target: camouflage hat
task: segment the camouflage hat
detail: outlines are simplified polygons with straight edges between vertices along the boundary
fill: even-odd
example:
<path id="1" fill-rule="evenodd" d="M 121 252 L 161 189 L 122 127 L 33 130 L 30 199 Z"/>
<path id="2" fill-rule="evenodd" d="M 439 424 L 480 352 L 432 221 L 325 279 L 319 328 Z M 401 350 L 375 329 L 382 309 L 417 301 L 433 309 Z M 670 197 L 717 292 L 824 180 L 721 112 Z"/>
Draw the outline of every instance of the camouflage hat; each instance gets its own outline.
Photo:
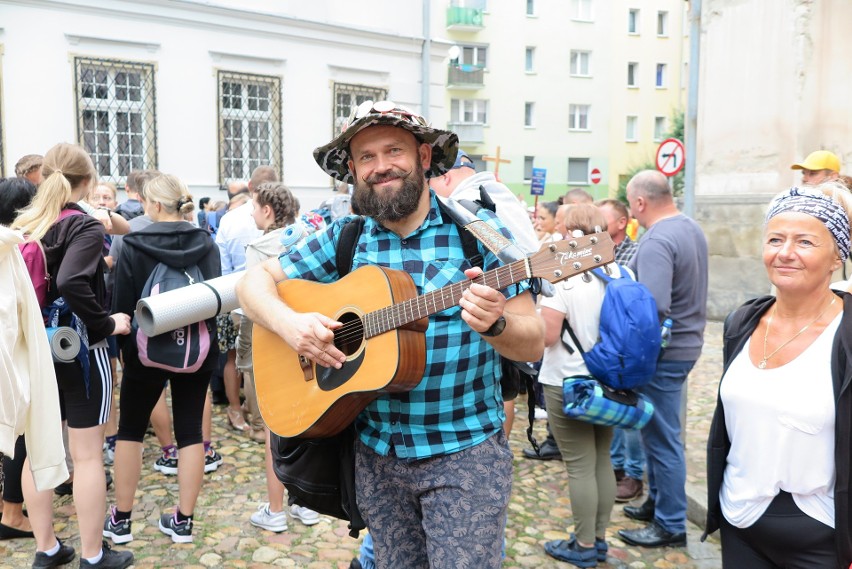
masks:
<path id="1" fill-rule="evenodd" d="M 426 178 L 441 175 L 452 168 L 457 155 L 458 137 L 454 132 L 431 128 L 423 117 L 389 101 L 365 101 L 353 111 L 340 134 L 327 144 L 317 148 L 313 152 L 314 159 L 321 168 L 332 177 L 346 183 L 356 183 L 349 169 L 348 162 L 350 158 L 349 143 L 356 134 L 367 127 L 379 125 L 397 126 L 409 131 L 422 143 L 426 143 L 432 146 L 432 155 L 430 167 L 425 173 Z"/>

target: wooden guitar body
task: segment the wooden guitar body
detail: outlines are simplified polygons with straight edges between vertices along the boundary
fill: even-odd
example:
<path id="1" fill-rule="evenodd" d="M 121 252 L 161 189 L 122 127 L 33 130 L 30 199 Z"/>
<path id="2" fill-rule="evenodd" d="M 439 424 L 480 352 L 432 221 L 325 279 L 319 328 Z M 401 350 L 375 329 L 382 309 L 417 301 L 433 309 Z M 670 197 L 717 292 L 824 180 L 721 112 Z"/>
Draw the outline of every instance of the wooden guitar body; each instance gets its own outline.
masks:
<path id="1" fill-rule="evenodd" d="M 425 367 L 425 332 L 429 320 L 425 318 L 367 339 L 357 321 L 364 315 L 418 296 L 415 285 L 407 273 L 376 266 L 366 266 L 358 269 L 335 283 L 324 284 L 298 279 L 286 280 L 278 284 L 278 295 L 296 312 L 317 312 L 344 323 L 346 328 L 355 330 L 336 334 L 335 345 L 348 356 L 342 369 L 329 368 L 304 361 L 278 335 L 256 324 L 253 333 L 253 356 L 254 378 L 261 415 L 271 431 L 283 437 L 324 437 L 333 435 L 351 423 L 362 409 L 383 393 L 409 391 L 421 381 Z"/>
<path id="2" fill-rule="evenodd" d="M 530 257 L 496 268 L 469 280 L 465 279 L 419 296 L 409 274 L 378 266 L 362 266 L 335 283 L 323 284 L 297 279 L 285 280 L 278 285 L 278 294 L 296 313 L 320 313 L 344 324 L 335 331 L 335 346 L 347 356 L 347 361 L 339 370 L 318 365 L 302 357 L 275 333 L 255 323 L 253 338 L 253 361 L 255 385 L 261 415 L 271 431 L 285 438 L 316 438 L 332 436 L 350 424 L 361 410 L 381 394 L 412 390 L 422 379 L 425 368 L 425 333 L 429 316 L 458 305 L 465 290 L 474 282 L 499 290 L 536 276 L 554 283 L 613 261 L 614 247 L 606 232 L 547 244 Z"/>

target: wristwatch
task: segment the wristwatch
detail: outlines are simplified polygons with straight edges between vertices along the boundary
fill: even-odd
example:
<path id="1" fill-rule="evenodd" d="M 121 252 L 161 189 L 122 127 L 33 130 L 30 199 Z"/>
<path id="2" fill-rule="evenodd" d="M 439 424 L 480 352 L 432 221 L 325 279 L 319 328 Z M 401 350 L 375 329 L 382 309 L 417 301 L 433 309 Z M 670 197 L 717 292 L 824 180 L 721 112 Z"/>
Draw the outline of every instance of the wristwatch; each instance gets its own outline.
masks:
<path id="1" fill-rule="evenodd" d="M 487 330 L 481 333 L 482 336 L 490 337 L 494 337 L 498 336 L 505 330 L 506 326 L 506 321 L 505 317 L 501 315 Z"/>

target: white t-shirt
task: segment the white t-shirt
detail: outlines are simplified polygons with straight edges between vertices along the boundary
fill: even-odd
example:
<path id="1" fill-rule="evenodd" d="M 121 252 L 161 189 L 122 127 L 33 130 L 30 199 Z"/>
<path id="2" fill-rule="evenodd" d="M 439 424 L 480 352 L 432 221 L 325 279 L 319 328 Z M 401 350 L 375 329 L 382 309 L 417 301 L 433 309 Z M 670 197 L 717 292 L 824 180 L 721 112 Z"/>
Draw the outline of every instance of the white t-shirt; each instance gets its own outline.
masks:
<path id="1" fill-rule="evenodd" d="M 573 331 L 585 351 L 591 349 L 599 339 L 600 312 L 605 292 L 605 283 L 599 278 L 592 276 L 590 282 L 584 282 L 582 275 L 577 275 L 554 285 L 555 292 L 554 296 L 541 298 L 540 305 L 565 314 Z M 585 375 L 589 373 L 581 354 L 576 348 L 569 334 L 562 333 L 563 340 L 575 349 L 572 355 L 559 340 L 553 346 L 546 346 L 538 379 L 541 384 L 561 387 L 565 378 L 577 375 Z M 614 263 L 609 265 L 613 278 L 621 278 L 621 268 Z"/>
<path id="2" fill-rule="evenodd" d="M 832 343 L 842 315 L 842 311 L 812 344 L 794 360 L 778 368 L 760 370 L 749 358 L 750 339 L 730 365 L 721 383 L 720 394 L 724 406 L 726 426 L 732 443 L 720 493 L 721 508 L 726 519 L 735 527 L 744 528 L 751 526 L 761 517 L 780 490 L 791 493 L 796 504 L 807 515 L 834 528 L 835 444 L 835 410 L 833 384 L 830 365 Z"/>

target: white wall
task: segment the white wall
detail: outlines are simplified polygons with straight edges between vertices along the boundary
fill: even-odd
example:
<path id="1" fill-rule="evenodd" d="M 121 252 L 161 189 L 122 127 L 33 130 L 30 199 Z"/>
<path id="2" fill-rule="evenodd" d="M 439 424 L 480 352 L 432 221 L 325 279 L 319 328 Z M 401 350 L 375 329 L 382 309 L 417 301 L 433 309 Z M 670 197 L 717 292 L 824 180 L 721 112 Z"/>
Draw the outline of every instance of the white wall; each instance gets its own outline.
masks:
<path id="1" fill-rule="evenodd" d="M 156 84 L 158 169 L 179 175 L 192 189 L 196 197 L 221 194 L 218 189 L 217 69 L 279 76 L 282 80 L 283 179 L 299 195 L 304 207 L 313 207 L 330 194 L 331 181 L 314 162 L 311 151 L 332 137 L 332 81 L 384 87 L 392 100 L 419 110 L 421 99 L 421 4 L 410 11 L 389 0 L 373 0 L 371 10 L 356 9 L 352 3 L 336 0 L 297 2 L 224 0 L 220 2 L 141 0 L 0 1 L 0 42 L 2 46 L 3 114 L 7 171 L 25 153 L 43 153 L 58 141 L 76 141 L 73 55 L 154 63 Z M 446 122 L 442 98 L 447 44 L 432 45 L 430 118 L 438 125 Z"/>

